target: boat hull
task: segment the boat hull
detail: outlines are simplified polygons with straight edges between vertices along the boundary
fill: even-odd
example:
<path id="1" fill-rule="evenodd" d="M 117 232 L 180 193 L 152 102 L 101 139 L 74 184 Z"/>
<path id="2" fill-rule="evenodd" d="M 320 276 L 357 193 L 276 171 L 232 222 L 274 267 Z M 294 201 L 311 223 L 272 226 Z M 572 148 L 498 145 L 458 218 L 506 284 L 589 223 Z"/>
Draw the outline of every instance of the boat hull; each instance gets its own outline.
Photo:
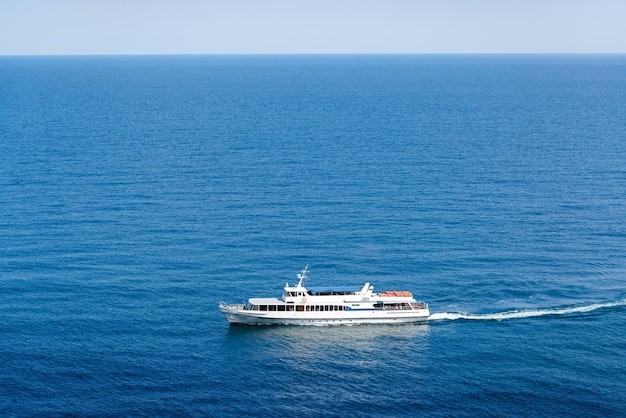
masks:
<path id="1" fill-rule="evenodd" d="M 360 310 L 344 311 L 339 315 L 335 312 L 265 312 L 244 310 L 242 305 L 221 305 L 220 309 L 231 325 L 338 325 L 412 323 L 428 321 L 430 314 L 427 308 L 415 310 L 397 311 L 371 310 Z"/>

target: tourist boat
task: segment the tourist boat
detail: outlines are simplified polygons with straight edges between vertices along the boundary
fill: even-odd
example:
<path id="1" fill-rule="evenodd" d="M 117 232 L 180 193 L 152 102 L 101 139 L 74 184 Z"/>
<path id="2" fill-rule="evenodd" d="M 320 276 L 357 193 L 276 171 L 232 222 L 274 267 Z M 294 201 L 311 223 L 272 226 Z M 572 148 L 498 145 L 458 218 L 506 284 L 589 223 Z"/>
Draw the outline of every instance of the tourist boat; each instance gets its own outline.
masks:
<path id="1" fill-rule="evenodd" d="M 374 293 L 371 284 L 366 282 L 362 288 L 339 288 L 335 287 L 307 288 L 302 284 L 309 276 L 308 266 L 296 276 L 300 280 L 296 286 L 286 284 L 281 298 L 250 298 L 247 303 L 237 304 L 228 304 L 221 302 L 219 306 L 220 310 L 226 317 L 231 325 L 329 325 L 375 323 L 403 323 L 427 321 L 430 315 L 427 303 L 417 302 L 409 291 L 389 291 Z"/>

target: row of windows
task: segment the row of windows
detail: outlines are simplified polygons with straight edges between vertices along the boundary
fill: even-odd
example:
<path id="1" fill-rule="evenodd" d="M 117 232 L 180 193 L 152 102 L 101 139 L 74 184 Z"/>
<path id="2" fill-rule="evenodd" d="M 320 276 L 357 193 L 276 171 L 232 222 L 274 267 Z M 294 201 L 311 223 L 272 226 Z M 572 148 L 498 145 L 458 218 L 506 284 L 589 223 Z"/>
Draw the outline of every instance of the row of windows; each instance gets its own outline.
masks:
<path id="1" fill-rule="evenodd" d="M 289 297 L 293 297 L 312 296 L 310 295 L 317 296 L 339 296 L 354 295 L 358 294 L 358 291 L 346 290 L 311 290 L 313 291 L 299 292 L 285 291 L 284 296 Z"/>
<path id="2" fill-rule="evenodd" d="M 412 305 L 409 303 L 375 303 L 374 306 L 375 309 L 392 310 L 409 310 L 413 309 Z"/>
<path id="3" fill-rule="evenodd" d="M 344 311 L 345 307 L 341 305 L 295 305 L 291 304 L 271 305 L 255 305 L 247 304 L 245 307 L 246 310 L 263 311 L 277 311 L 320 312 L 340 311 Z M 373 308 L 380 310 L 410 310 L 415 308 L 409 303 L 374 303 Z M 351 306 L 359 306 L 358 304 L 354 304 Z"/>
<path id="4" fill-rule="evenodd" d="M 284 294 L 288 297 L 295 297 L 308 296 L 311 294 L 308 292 L 305 293 L 301 292 L 287 292 L 287 290 Z"/>
<path id="5" fill-rule="evenodd" d="M 295 311 L 313 311 L 317 312 L 326 311 L 343 311 L 345 306 L 337 305 L 295 305 Z M 263 311 L 294 311 L 294 305 L 255 305 L 253 306 L 249 306 L 246 308 L 250 310 Z"/>
<path id="6" fill-rule="evenodd" d="M 312 291 L 311 294 L 317 296 L 341 296 L 354 295 L 358 293 L 354 291 L 342 290 L 331 290 L 327 291 Z"/>

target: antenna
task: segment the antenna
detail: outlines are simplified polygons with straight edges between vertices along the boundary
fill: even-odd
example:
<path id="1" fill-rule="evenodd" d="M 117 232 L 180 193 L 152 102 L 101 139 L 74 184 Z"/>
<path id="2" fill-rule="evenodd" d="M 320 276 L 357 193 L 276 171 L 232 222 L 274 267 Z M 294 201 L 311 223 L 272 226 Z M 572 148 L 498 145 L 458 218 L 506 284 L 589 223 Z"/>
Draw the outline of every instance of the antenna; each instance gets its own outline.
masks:
<path id="1" fill-rule="evenodd" d="M 299 273 L 297 275 L 298 280 L 299 278 L 299 282 L 297 286 L 297 287 L 301 287 L 302 284 L 304 280 L 308 278 L 309 276 L 308 263 L 303 270 Z"/>

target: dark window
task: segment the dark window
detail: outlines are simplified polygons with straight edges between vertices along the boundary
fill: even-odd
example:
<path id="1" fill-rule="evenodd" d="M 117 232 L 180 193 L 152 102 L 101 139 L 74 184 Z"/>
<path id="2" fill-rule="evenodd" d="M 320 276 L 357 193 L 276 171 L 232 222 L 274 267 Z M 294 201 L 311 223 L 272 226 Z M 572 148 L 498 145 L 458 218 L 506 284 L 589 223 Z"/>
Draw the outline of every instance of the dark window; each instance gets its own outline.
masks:
<path id="1" fill-rule="evenodd" d="M 304 306 L 302 305 L 296 305 L 296 311 L 300 312 L 304 311 Z"/>
<path id="2" fill-rule="evenodd" d="M 278 311 L 285 311 L 285 305 L 278 305 Z"/>
<path id="3" fill-rule="evenodd" d="M 276 311 L 277 307 L 276 309 L 276 305 L 269 305 L 269 311 Z"/>
<path id="4" fill-rule="evenodd" d="M 267 305 L 259 305 L 260 311 L 267 311 Z"/>

